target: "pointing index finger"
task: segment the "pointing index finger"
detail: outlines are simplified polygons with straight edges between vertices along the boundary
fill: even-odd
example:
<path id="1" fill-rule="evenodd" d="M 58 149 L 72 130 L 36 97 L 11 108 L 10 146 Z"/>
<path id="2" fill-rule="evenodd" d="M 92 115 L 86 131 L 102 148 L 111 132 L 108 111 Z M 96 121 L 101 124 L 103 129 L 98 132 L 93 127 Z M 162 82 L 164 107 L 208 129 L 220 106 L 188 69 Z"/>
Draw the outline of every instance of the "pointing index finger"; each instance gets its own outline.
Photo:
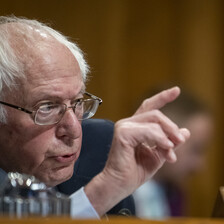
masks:
<path id="1" fill-rule="evenodd" d="M 169 103 L 173 101 L 179 96 L 180 92 L 180 88 L 178 87 L 174 87 L 169 89 L 168 89 L 161 92 L 143 101 L 143 102 L 136 112 L 135 114 L 137 114 L 152 110 L 157 109 L 159 109 L 166 105 L 168 103 Z"/>

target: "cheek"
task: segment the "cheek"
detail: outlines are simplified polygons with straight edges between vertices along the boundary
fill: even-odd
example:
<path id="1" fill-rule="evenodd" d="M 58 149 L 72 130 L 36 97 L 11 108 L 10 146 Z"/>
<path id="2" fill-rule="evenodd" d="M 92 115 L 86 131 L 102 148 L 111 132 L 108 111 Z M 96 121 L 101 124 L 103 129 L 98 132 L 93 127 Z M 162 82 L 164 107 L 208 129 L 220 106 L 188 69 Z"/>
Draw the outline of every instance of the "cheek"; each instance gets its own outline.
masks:
<path id="1" fill-rule="evenodd" d="M 11 140 L 11 144 L 10 148 L 14 155 L 14 160 L 16 160 L 16 167 L 17 169 L 27 173 L 32 173 L 34 169 L 40 165 L 44 160 L 50 144 L 54 140 L 53 135 L 54 137 L 54 132 L 53 128 L 45 127 L 39 127 L 32 123 L 31 124 L 27 122 L 22 124 L 24 125 L 18 124 L 14 125 L 12 131 L 10 132 Z M 17 151 L 17 153 L 14 152 Z"/>
<path id="2" fill-rule="evenodd" d="M 4 168 L 11 169 L 8 171 L 15 171 L 35 175 L 39 177 L 46 182 L 50 179 L 56 180 L 58 179 L 63 180 L 67 178 L 72 175 L 74 162 L 69 165 L 66 169 L 63 169 L 59 172 L 55 172 L 55 168 L 59 165 L 51 159 L 48 158 L 58 153 L 60 154 L 73 152 L 77 153 L 76 160 L 77 160 L 81 147 L 82 136 L 81 128 L 77 132 L 81 133 L 81 134 L 77 134 L 76 139 L 68 144 L 63 138 L 57 138 L 56 133 L 56 126 L 38 126 L 28 119 L 26 120 L 21 118 L 15 120 L 9 125 L 8 123 L 7 127 L 1 127 L 0 132 L 0 149 L 0 165 Z M 20 121 L 21 119 L 24 123 L 17 123 L 16 120 Z"/>
<path id="3" fill-rule="evenodd" d="M 23 142 L 23 144 L 20 149 L 19 154 L 23 157 L 21 158 L 24 163 L 24 170 L 26 170 L 26 172 L 32 173 L 44 160 L 48 151 L 50 143 L 51 143 L 52 139 L 52 134 L 48 132 L 45 132 L 36 136 L 32 136 L 30 139 L 26 138 L 27 142 Z"/>
<path id="4" fill-rule="evenodd" d="M 26 139 L 24 143 L 24 147 L 27 151 L 31 151 L 34 154 L 38 155 L 42 155 L 46 152 L 47 152 L 49 147 L 52 145 L 56 144 L 56 140 L 54 127 L 49 128 L 51 127 L 41 129 L 41 131 L 38 130 L 39 128 L 37 125 L 37 130 L 34 129 L 28 133 Z"/>

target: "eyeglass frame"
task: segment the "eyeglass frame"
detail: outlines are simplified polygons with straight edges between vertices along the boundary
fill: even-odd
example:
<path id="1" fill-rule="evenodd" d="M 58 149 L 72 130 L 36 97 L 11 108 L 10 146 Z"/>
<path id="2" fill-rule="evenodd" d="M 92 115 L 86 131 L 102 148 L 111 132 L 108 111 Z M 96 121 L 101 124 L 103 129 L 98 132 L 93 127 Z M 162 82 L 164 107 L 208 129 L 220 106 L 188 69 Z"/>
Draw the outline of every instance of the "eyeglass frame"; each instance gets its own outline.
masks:
<path id="1" fill-rule="evenodd" d="M 29 114 L 34 114 L 33 116 L 33 120 L 35 124 L 40 125 L 42 124 L 39 124 L 35 123 L 35 119 L 36 113 L 37 112 L 39 108 L 37 110 L 31 111 L 25 108 L 17 106 L 17 105 L 12 104 L 1 101 L 0 100 L 0 104 L 5 105 L 18 110 Z M 102 104 L 103 100 L 100 98 L 90 93 L 86 92 L 83 93 L 89 97 L 94 100 L 98 100 L 99 101 L 99 105 Z M 67 106 L 66 104 L 62 103 L 65 105 L 66 105 L 66 108 L 65 113 L 68 108 L 75 108 L 75 105 L 74 107 L 70 106 Z M 85 100 L 84 98 L 80 98 L 76 100 L 73 101 L 75 102 L 81 99 Z M 55 123 L 53 124 L 55 124 L 59 123 L 61 119 L 60 118 L 60 120 Z M 84 120 L 86 119 L 82 119 L 80 120 Z M 64 116 L 60 117 L 62 118 Z M 90 99 L 85 99 L 88 100 Z M 87 119 L 89 119 L 88 117 Z"/>

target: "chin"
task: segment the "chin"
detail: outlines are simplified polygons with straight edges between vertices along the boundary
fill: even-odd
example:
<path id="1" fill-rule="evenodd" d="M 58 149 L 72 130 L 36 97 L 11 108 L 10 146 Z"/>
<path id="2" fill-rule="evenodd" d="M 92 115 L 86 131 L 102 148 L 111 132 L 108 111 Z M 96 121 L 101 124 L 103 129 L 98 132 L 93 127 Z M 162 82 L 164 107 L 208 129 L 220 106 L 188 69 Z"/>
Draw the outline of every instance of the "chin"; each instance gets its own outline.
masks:
<path id="1" fill-rule="evenodd" d="M 64 167 L 56 170 L 52 170 L 51 173 L 48 173 L 47 177 L 45 173 L 45 176 L 42 178 L 38 178 L 42 181 L 49 187 L 53 187 L 66 181 L 71 178 L 73 174 L 74 168 L 73 166 L 68 166 L 70 167 Z"/>

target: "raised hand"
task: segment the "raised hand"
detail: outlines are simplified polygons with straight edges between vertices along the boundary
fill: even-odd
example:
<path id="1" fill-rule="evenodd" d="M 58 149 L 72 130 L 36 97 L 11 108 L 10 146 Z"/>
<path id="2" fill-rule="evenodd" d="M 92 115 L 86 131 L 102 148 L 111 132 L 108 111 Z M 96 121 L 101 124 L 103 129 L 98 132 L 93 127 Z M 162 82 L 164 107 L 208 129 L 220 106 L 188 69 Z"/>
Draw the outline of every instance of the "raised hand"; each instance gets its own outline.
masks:
<path id="1" fill-rule="evenodd" d="M 162 166 L 165 161 L 172 162 L 176 162 L 175 148 L 180 144 L 182 144 L 189 138 L 190 134 L 188 130 L 183 128 L 180 128 L 167 117 L 159 111 L 159 109 L 176 99 L 180 93 L 178 86 L 170 89 L 163 91 L 152 97 L 144 101 L 133 116 L 119 121 L 115 125 L 114 136 L 108 160 L 104 169 L 93 181 L 97 181 L 97 186 L 101 188 L 99 184 L 100 182 L 104 187 L 101 192 L 101 195 L 109 197 L 107 206 L 112 206 L 122 199 L 130 194 L 138 187 L 153 176 L 158 169 Z M 103 209 L 107 207 L 101 208 L 99 202 L 93 205 L 100 214 L 104 212 Z"/>

